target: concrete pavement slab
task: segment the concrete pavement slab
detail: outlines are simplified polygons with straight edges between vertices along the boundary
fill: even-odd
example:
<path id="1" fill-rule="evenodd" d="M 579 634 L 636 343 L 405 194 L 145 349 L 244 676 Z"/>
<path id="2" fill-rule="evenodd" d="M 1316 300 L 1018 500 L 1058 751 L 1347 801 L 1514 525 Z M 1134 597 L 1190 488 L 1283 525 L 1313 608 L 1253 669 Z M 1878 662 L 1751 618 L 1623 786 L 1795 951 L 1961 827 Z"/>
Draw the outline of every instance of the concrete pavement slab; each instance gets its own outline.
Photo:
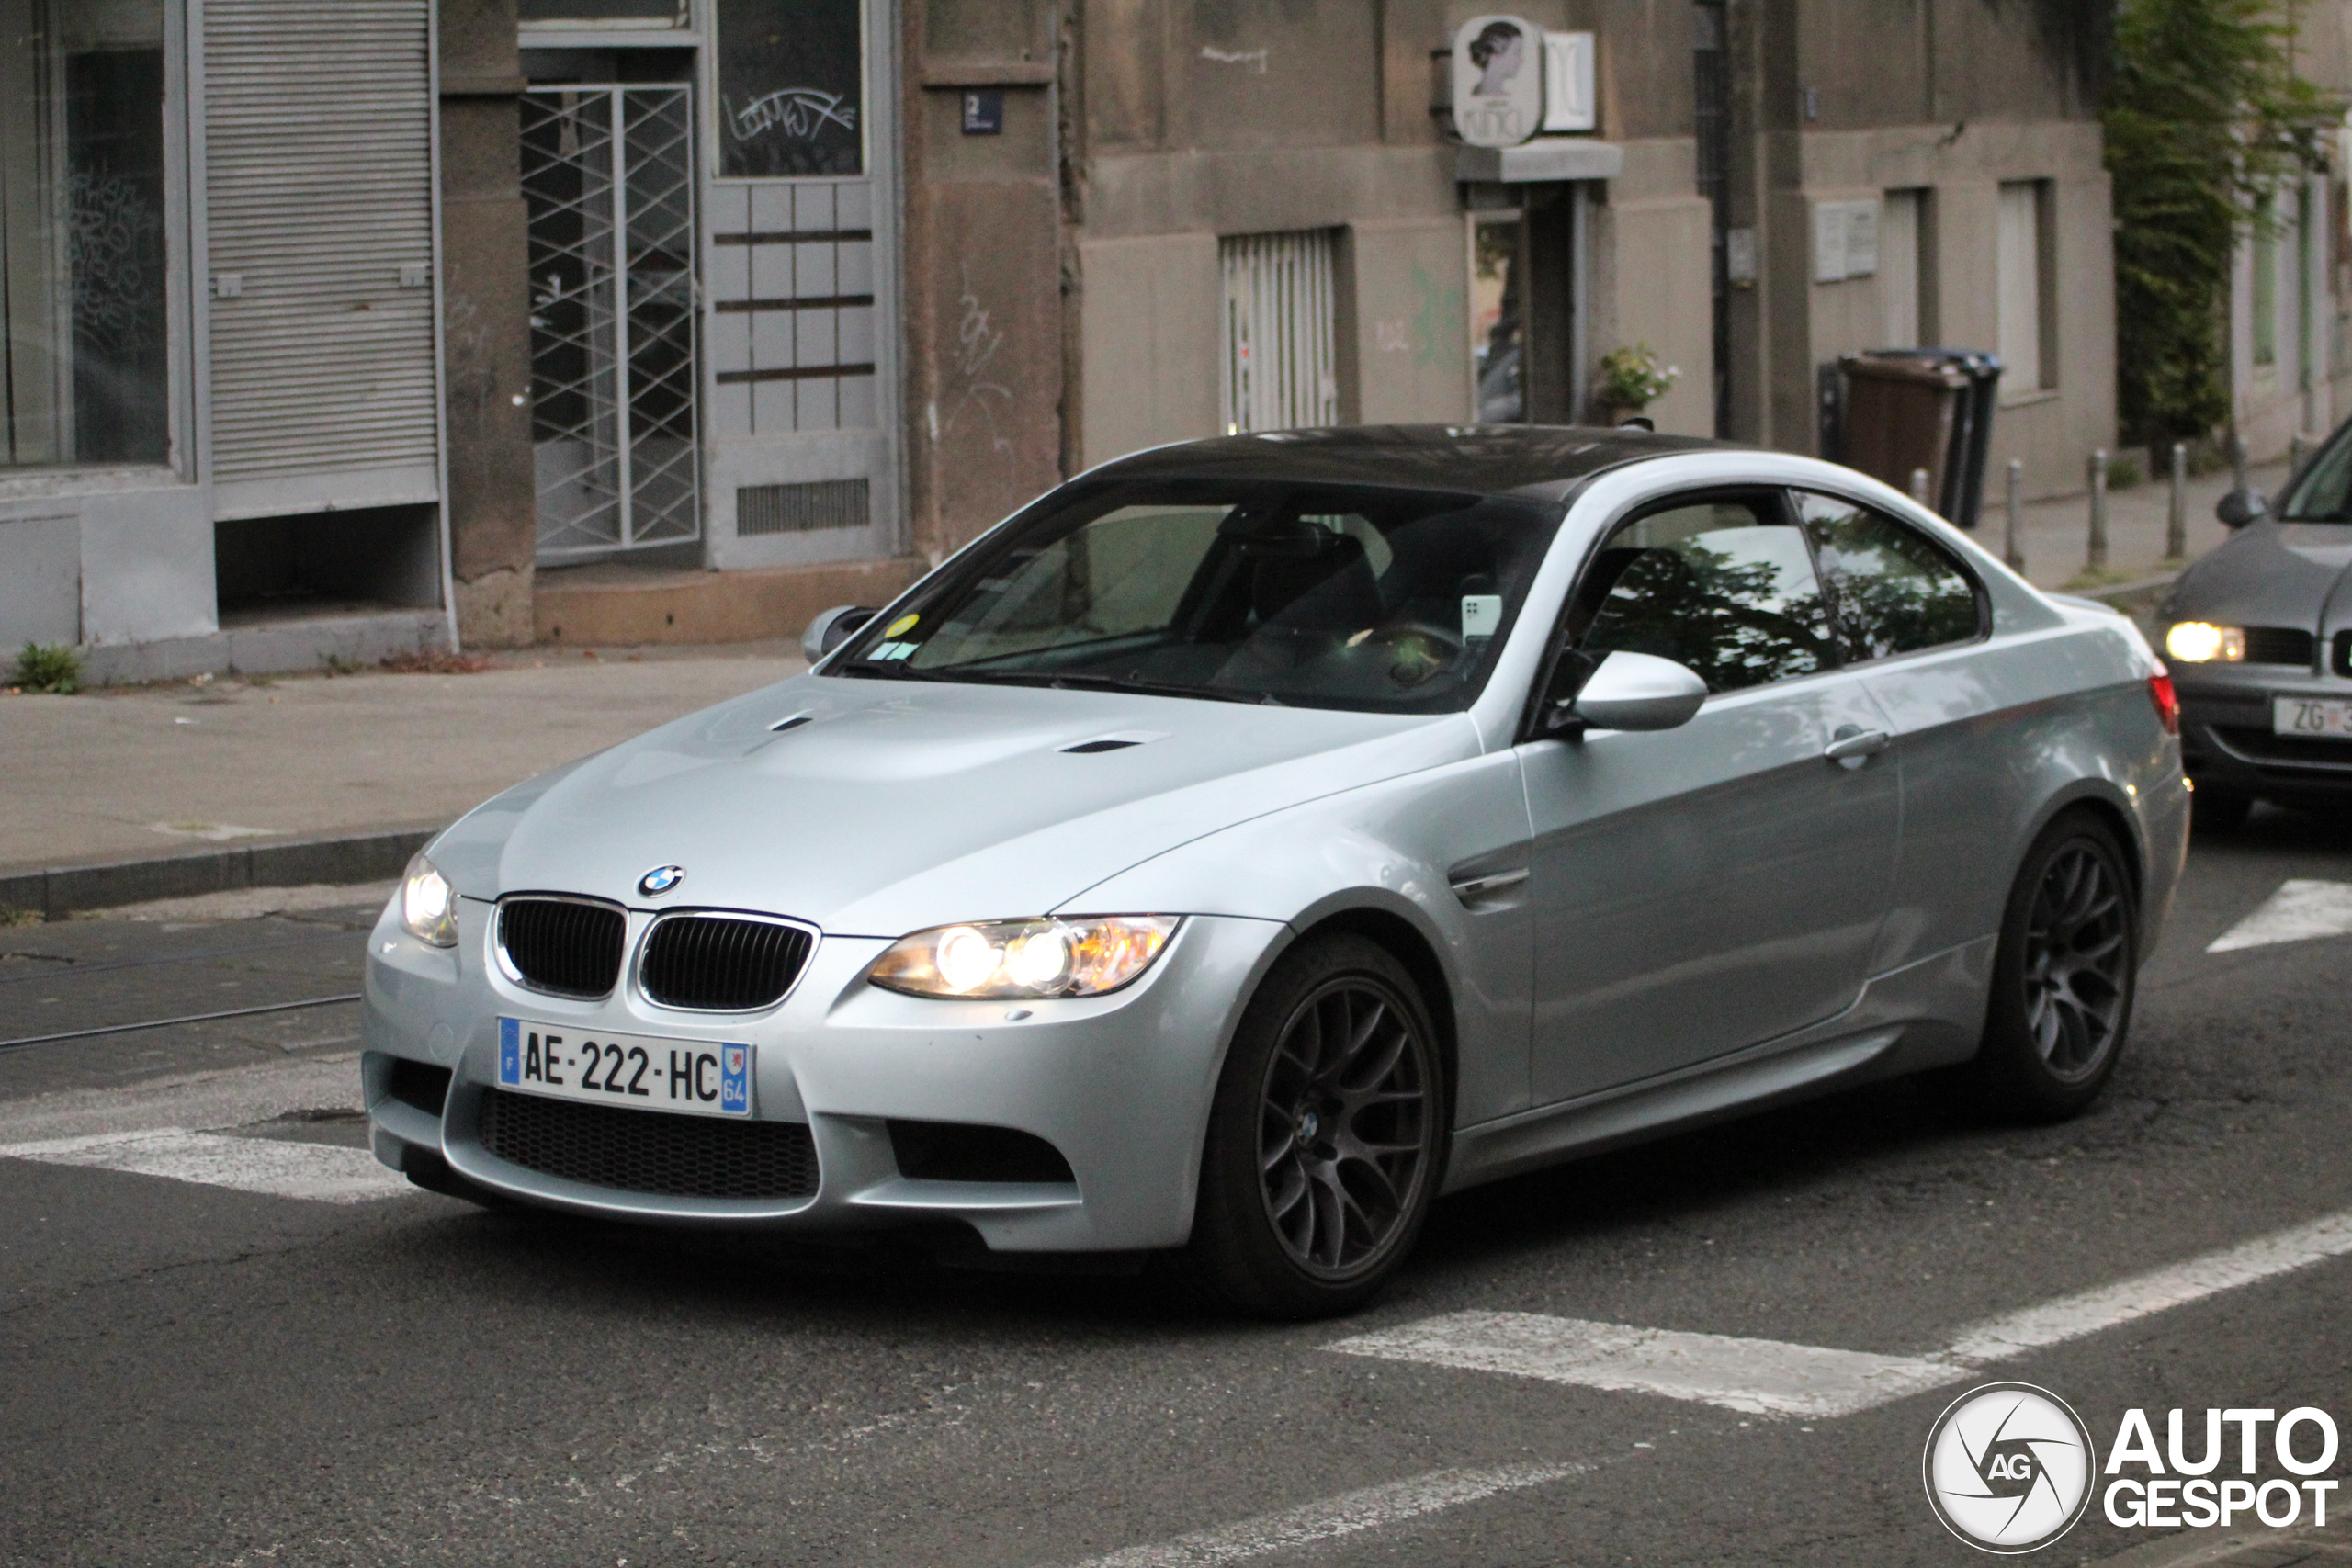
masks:
<path id="1" fill-rule="evenodd" d="M 683 715 L 799 672 L 803 661 L 772 643 L 663 657 L 593 656 L 546 649 L 475 673 L 365 673 L 347 677 L 181 682 L 65 697 L 17 695 L 0 702 L 0 874 L 87 862 L 220 852 L 254 857 L 245 874 L 130 889 L 128 897 L 154 897 L 262 882 L 336 880 L 311 864 L 266 866 L 271 846 L 291 840 L 348 837 L 367 829 L 436 828 L 505 786 Z M 388 874 L 372 863 L 350 868 L 356 879 Z M 129 900 L 88 897 L 70 907 Z"/>

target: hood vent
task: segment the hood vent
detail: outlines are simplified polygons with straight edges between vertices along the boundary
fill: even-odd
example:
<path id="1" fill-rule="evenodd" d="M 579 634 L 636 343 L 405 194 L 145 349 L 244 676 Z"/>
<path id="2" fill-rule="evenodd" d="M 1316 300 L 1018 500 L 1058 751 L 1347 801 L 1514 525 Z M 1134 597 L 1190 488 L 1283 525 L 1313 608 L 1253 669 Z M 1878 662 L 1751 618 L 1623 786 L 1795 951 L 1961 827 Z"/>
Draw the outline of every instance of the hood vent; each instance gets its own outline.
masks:
<path id="1" fill-rule="evenodd" d="M 1061 748 L 1063 754 L 1088 755 L 1118 750 L 1146 744 L 1167 738 L 1166 732 L 1129 731 L 1101 736 Z"/>

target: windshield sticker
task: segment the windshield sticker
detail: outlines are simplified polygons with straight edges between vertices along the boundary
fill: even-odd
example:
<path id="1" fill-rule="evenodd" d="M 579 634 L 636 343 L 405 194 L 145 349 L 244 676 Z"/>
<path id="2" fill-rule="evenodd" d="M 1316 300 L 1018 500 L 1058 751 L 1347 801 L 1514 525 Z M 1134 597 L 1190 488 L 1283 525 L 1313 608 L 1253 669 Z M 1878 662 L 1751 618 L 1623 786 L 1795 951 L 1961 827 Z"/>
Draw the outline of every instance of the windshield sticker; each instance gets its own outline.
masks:
<path id="1" fill-rule="evenodd" d="M 1490 637 L 1498 630 L 1501 617 L 1503 600 L 1500 594 L 1470 594 L 1461 598 L 1461 630 L 1464 637 Z"/>
<path id="2" fill-rule="evenodd" d="M 915 652 L 919 645 L 913 643 L 887 641 L 880 644 L 870 653 L 865 656 L 865 661 L 874 662 L 906 659 Z"/>
<path id="3" fill-rule="evenodd" d="M 919 614 L 908 614 L 894 620 L 885 630 L 884 635 L 886 638 L 897 638 L 918 624 L 921 617 Z"/>

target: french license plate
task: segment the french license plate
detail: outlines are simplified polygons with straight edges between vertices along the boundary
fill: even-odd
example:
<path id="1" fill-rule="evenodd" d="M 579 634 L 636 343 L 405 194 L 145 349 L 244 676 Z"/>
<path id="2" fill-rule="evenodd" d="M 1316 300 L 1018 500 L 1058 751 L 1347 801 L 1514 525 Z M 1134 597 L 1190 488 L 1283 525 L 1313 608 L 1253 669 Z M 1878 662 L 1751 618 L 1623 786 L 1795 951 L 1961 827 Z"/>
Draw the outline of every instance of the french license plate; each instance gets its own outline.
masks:
<path id="1" fill-rule="evenodd" d="M 717 1116 L 749 1117 L 752 1111 L 753 1046 L 748 1043 L 695 1042 L 607 1033 L 501 1017 L 497 1070 L 501 1088 L 595 1103 Z"/>
<path id="2" fill-rule="evenodd" d="M 2352 700 L 2303 698 L 2280 696 L 2274 698 L 2274 732 L 2282 735 L 2330 738 L 2352 738 Z"/>

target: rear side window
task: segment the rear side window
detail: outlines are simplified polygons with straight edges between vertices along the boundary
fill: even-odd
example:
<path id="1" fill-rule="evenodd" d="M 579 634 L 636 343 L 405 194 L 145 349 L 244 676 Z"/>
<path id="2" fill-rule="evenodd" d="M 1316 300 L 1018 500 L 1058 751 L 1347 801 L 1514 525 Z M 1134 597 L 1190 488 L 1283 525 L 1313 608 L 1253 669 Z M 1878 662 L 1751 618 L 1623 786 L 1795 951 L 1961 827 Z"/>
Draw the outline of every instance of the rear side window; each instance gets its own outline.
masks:
<path id="1" fill-rule="evenodd" d="M 1811 492 L 1793 492 L 1794 502 L 1813 545 L 1836 615 L 1846 662 L 1854 662 L 1973 640 L 1981 627 L 1980 607 L 1974 583 L 1945 550 L 1909 527 L 1858 503 Z"/>

